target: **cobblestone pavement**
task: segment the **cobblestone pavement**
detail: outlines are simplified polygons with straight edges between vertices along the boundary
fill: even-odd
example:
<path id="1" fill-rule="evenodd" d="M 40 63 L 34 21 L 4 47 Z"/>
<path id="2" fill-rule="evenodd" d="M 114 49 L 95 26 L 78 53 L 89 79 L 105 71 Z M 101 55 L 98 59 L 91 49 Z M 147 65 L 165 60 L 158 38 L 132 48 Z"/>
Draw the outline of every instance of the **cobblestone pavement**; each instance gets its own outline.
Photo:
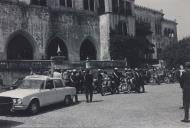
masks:
<path id="1" fill-rule="evenodd" d="M 28 116 L 22 113 L 18 113 L 5 116 L 6 115 L 0 116 L 0 127 L 19 127 L 26 128 L 41 127 L 70 128 L 185 128 L 189 127 L 190 128 L 190 124 L 183 123 L 179 120 L 183 119 L 183 110 L 178 109 L 182 103 L 181 99 L 181 90 L 177 84 L 175 85 L 153 85 L 155 86 L 147 85 L 146 88 L 147 92 L 143 94 L 121 94 L 105 96 L 95 95 L 93 103 L 85 103 L 84 99 L 85 99 L 84 95 L 79 96 L 81 102 L 72 106 L 66 107 L 62 105 L 57 105 L 51 106 L 44 108 L 38 115 L 32 116 Z"/>

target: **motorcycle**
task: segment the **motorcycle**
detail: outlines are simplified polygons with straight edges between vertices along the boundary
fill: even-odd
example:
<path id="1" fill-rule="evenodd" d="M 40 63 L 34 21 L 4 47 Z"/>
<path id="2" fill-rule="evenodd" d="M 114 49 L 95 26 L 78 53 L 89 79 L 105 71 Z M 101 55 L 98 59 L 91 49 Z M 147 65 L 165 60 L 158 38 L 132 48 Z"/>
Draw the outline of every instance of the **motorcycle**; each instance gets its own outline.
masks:
<path id="1" fill-rule="evenodd" d="M 114 82 L 111 78 L 111 76 L 106 76 L 103 80 L 101 92 L 102 97 L 103 96 L 105 96 L 107 92 L 108 93 L 115 94 L 116 92 L 116 88 L 114 87 L 115 83 Z"/>
<path id="2" fill-rule="evenodd" d="M 128 79 L 127 78 L 123 78 L 122 80 L 121 78 L 121 83 L 119 87 L 120 91 L 120 92 L 129 93 L 131 92 L 131 88 L 132 89 Z"/>

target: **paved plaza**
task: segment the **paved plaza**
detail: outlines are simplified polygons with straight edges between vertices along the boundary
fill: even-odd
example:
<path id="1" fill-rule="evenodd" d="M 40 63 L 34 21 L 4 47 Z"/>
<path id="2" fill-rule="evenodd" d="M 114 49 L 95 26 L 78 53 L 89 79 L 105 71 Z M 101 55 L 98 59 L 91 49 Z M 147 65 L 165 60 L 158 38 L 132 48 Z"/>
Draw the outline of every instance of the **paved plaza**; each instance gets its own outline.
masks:
<path id="1" fill-rule="evenodd" d="M 126 94 L 108 95 L 103 97 L 98 94 L 94 96 L 94 103 L 86 103 L 84 95 L 80 95 L 79 97 L 81 101 L 80 103 L 67 107 L 60 105 L 55 105 L 43 108 L 39 114 L 34 116 L 28 116 L 20 112 L 15 114 L 8 115 L 4 115 L 0 116 L 0 127 L 11 127 L 26 128 L 41 127 L 70 128 L 185 128 L 190 127 L 190 122 L 189 124 L 183 123 L 179 120 L 183 119 L 183 110 L 178 109 L 182 103 L 181 98 L 181 90 L 178 84 L 174 84 L 168 85 L 162 84 L 164 85 L 146 85 L 146 93 L 142 94 L 136 94 L 134 93 L 130 94 Z"/>

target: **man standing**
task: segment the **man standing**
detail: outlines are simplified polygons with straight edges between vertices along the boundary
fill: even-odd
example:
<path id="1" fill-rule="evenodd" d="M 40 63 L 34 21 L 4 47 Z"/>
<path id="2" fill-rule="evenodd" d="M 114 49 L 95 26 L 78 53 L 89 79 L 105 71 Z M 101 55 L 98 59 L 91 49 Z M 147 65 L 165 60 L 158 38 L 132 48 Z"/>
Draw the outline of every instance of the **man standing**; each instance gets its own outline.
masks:
<path id="1" fill-rule="evenodd" d="M 93 75 L 91 74 L 90 73 L 89 69 L 86 69 L 86 72 L 84 76 L 84 82 L 85 86 L 84 84 L 85 88 L 86 102 L 89 103 L 89 95 L 90 97 L 90 102 L 92 102 L 93 96 L 93 84 L 92 86 L 93 80 Z"/>
<path id="2" fill-rule="evenodd" d="M 76 88 L 76 93 L 78 94 L 78 89 L 79 91 L 78 86 L 78 82 L 77 75 L 77 71 L 78 70 L 74 69 L 70 77 L 71 85 L 71 86 Z M 76 95 L 75 97 L 75 101 L 78 102 L 78 95 Z"/>
<path id="3" fill-rule="evenodd" d="M 115 88 L 118 94 L 120 93 L 119 88 L 122 75 L 118 70 L 118 68 L 114 68 L 114 71 L 112 75 L 113 77 L 113 79 L 115 83 Z"/>
<path id="4" fill-rule="evenodd" d="M 134 79 L 135 77 L 134 81 L 135 87 L 135 91 L 136 93 L 140 93 L 141 80 L 140 82 L 141 78 L 139 73 L 139 69 L 137 68 L 135 68 Z"/>
<path id="5" fill-rule="evenodd" d="M 183 74 L 185 71 L 183 65 L 180 65 L 180 68 L 177 73 L 177 79 L 179 83 L 182 90 L 183 91 L 182 83 L 182 79 L 181 78 Z M 182 107 L 180 107 L 180 109 L 184 109 L 184 102 Z"/>
<path id="6" fill-rule="evenodd" d="M 97 76 L 97 84 L 99 93 L 103 94 L 102 93 L 102 87 L 103 79 L 102 70 L 100 69 L 98 69 Z"/>
<path id="7" fill-rule="evenodd" d="M 187 69 L 182 75 L 181 79 L 181 83 L 183 91 L 183 96 L 184 110 L 184 115 L 185 113 L 184 118 L 182 121 L 183 122 L 190 122 L 189 117 L 189 113 L 190 99 L 190 63 L 187 63 L 186 65 Z"/>

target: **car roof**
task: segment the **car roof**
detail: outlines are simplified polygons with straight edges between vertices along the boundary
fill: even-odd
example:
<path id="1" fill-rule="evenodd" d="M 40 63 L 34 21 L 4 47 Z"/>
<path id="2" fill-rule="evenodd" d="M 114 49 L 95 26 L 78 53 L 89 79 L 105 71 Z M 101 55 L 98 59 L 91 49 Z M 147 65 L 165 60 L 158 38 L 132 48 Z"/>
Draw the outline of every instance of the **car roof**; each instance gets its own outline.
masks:
<path id="1" fill-rule="evenodd" d="M 38 80 L 44 80 L 53 79 L 51 80 L 56 79 L 62 79 L 58 77 L 51 77 L 44 75 L 28 75 L 30 76 L 26 76 L 25 79 L 29 79 Z"/>
<path id="2" fill-rule="evenodd" d="M 30 76 L 26 76 L 25 79 L 29 79 L 40 80 L 46 80 L 51 78 L 49 76 L 41 75 L 28 75 Z"/>

